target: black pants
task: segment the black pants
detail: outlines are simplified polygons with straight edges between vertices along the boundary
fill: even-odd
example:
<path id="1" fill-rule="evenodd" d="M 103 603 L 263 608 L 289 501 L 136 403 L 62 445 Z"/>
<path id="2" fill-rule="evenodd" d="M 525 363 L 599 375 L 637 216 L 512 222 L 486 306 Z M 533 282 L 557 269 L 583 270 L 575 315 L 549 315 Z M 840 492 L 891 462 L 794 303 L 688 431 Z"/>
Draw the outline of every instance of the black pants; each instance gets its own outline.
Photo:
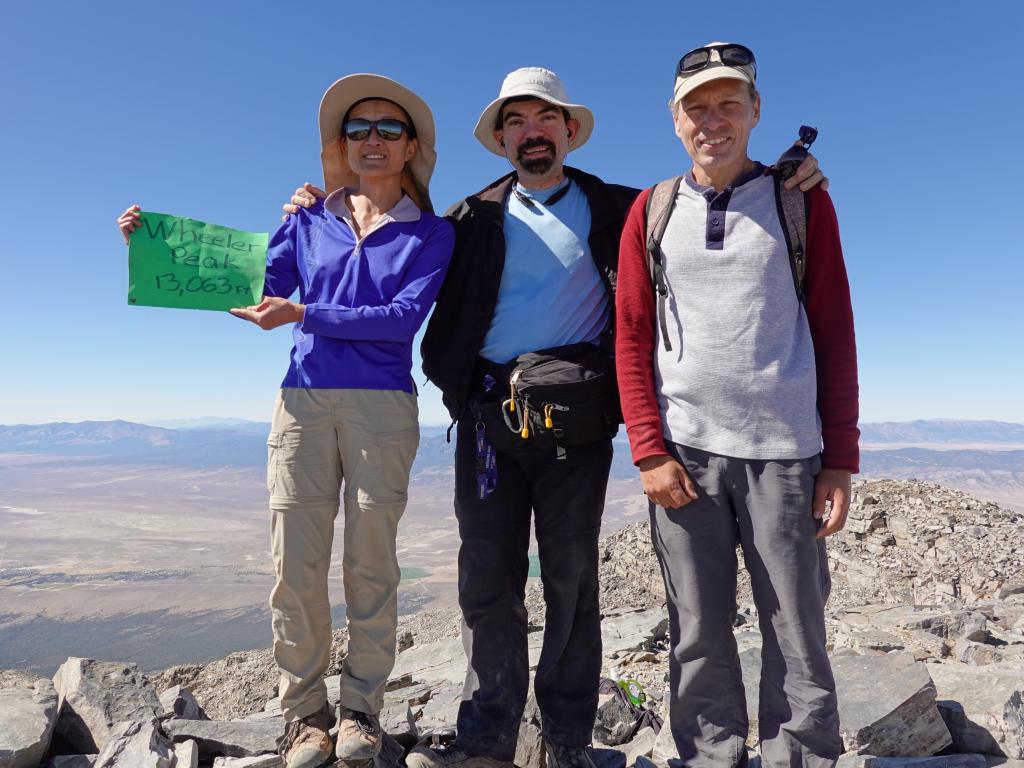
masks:
<path id="1" fill-rule="evenodd" d="M 474 426 L 472 417 L 461 420 L 457 431 L 455 512 L 460 526 L 459 598 L 468 632 L 466 643 L 471 667 L 467 673 L 467 691 L 473 695 L 462 702 L 459 713 L 457 742 L 470 753 L 510 761 L 514 758 L 519 726 L 528 693 L 527 613 L 524 604 L 528 567 L 531 509 L 534 515 L 546 609 L 543 646 L 534 684 L 545 736 L 552 743 L 568 746 L 589 745 L 596 713 L 601 662 L 601 644 L 597 563 L 598 539 L 612 454 L 611 439 L 569 449 L 565 459 L 557 460 L 552 447 L 531 446 L 497 453 L 498 486 L 484 501 L 476 498 Z"/>

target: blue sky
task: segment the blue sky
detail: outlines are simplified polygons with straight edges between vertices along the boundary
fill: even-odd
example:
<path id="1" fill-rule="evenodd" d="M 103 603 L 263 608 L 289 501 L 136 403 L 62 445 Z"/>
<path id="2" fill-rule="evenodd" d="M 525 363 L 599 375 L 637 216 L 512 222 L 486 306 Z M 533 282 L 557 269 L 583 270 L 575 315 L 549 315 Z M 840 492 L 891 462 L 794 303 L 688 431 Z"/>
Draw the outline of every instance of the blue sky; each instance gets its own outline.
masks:
<path id="1" fill-rule="evenodd" d="M 281 204 L 299 182 L 321 180 L 316 114 L 321 93 L 340 75 L 365 70 L 393 76 L 419 92 L 434 107 L 439 139 L 432 196 L 440 209 L 504 173 L 508 167 L 474 141 L 471 128 L 509 70 L 524 65 L 550 66 L 564 78 L 571 96 L 596 112 L 595 136 L 569 162 L 609 180 L 643 187 L 689 167 L 666 113 L 674 64 L 683 52 L 715 38 L 743 42 L 757 53 L 764 111 L 750 148 L 753 157 L 772 162 L 803 122 L 820 127 L 815 150 L 832 181 L 856 310 L 864 422 L 939 417 L 1024 421 L 1021 298 L 1024 248 L 1016 228 L 1024 217 L 1020 139 L 1024 117 L 1017 34 L 1024 26 L 1020 3 L 878 2 L 786 5 L 738 2 L 405 3 L 19 3 L 7 9 L 0 33 L 0 154 L 0 255 L 6 287 L 6 329 L 0 336 L 0 423 L 121 418 L 138 421 L 212 415 L 268 420 L 291 343 L 286 328 L 268 334 L 227 315 L 126 306 L 126 254 L 113 221 L 128 203 L 253 231 L 273 231 Z M 420 403 L 424 423 L 444 420 L 436 391 L 427 387 Z"/>

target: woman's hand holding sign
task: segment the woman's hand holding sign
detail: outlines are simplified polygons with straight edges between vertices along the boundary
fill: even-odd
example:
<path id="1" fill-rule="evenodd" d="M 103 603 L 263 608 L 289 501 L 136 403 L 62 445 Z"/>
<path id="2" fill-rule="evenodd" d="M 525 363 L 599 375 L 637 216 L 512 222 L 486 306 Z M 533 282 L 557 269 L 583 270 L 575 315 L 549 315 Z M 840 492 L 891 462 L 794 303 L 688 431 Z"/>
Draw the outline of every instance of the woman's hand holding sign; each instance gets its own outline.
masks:
<path id="1" fill-rule="evenodd" d="M 141 208 L 138 204 L 134 204 L 127 209 L 118 217 L 117 222 L 119 228 L 126 245 L 130 244 L 130 235 L 141 225 L 139 220 Z"/>
<path id="2" fill-rule="evenodd" d="M 260 304 L 247 307 L 230 309 L 231 314 L 254 323 L 264 330 L 271 330 L 282 325 L 303 321 L 305 306 L 279 297 L 270 297 L 264 296 Z"/>

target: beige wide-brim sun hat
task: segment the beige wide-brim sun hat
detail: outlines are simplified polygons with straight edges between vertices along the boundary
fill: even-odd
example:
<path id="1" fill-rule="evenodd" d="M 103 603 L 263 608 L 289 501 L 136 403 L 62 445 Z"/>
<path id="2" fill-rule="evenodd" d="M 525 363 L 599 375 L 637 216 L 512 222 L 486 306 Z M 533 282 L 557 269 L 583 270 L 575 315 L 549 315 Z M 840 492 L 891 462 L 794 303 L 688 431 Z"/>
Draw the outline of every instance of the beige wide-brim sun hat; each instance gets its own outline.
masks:
<path id="1" fill-rule="evenodd" d="M 502 84 L 499 96 L 484 109 L 474 130 L 474 134 L 484 147 L 500 157 L 506 157 L 505 151 L 493 136 L 496 121 L 502 106 L 508 99 L 527 96 L 536 98 L 564 108 L 579 122 L 579 129 L 569 147 L 573 150 L 578 149 L 590 138 L 594 127 L 594 115 L 585 105 L 570 103 L 564 85 L 556 74 L 544 68 L 536 67 L 527 67 L 515 70 L 507 75 Z"/>
<path id="2" fill-rule="evenodd" d="M 355 103 L 368 98 L 379 98 L 394 102 L 404 109 L 415 127 L 419 150 L 406 165 L 402 181 L 403 190 L 409 195 L 421 210 L 433 212 L 429 196 L 429 183 L 436 163 L 435 126 L 432 112 L 424 100 L 414 92 L 390 78 L 370 73 L 359 73 L 346 76 L 336 81 L 325 93 L 320 104 L 319 119 L 325 187 L 328 193 L 345 186 L 358 187 L 358 177 L 351 169 L 342 148 L 342 121 L 346 113 Z"/>

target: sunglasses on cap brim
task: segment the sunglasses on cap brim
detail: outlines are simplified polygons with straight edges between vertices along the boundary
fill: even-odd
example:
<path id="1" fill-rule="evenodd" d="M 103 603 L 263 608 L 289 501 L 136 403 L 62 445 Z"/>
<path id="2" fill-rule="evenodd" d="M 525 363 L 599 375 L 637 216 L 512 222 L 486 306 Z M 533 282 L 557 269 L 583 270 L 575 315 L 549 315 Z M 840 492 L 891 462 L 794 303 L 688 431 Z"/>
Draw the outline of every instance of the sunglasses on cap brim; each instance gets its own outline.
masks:
<path id="1" fill-rule="evenodd" d="M 756 80 L 756 62 L 753 52 L 745 46 L 732 44 L 699 47 L 687 53 L 678 61 L 677 76 L 689 76 L 710 66 L 750 67 Z M 712 55 L 717 50 L 720 60 L 713 60 Z"/>
<path id="2" fill-rule="evenodd" d="M 393 118 L 387 118 L 373 121 L 362 118 L 351 118 L 343 124 L 343 133 L 349 140 L 360 141 L 366 139 L 370 134 L 371 130 L 375 130 L 380 138 L 386 141 L 396 141 L 409 131 L 409 126 L 403 121 Z"/>

